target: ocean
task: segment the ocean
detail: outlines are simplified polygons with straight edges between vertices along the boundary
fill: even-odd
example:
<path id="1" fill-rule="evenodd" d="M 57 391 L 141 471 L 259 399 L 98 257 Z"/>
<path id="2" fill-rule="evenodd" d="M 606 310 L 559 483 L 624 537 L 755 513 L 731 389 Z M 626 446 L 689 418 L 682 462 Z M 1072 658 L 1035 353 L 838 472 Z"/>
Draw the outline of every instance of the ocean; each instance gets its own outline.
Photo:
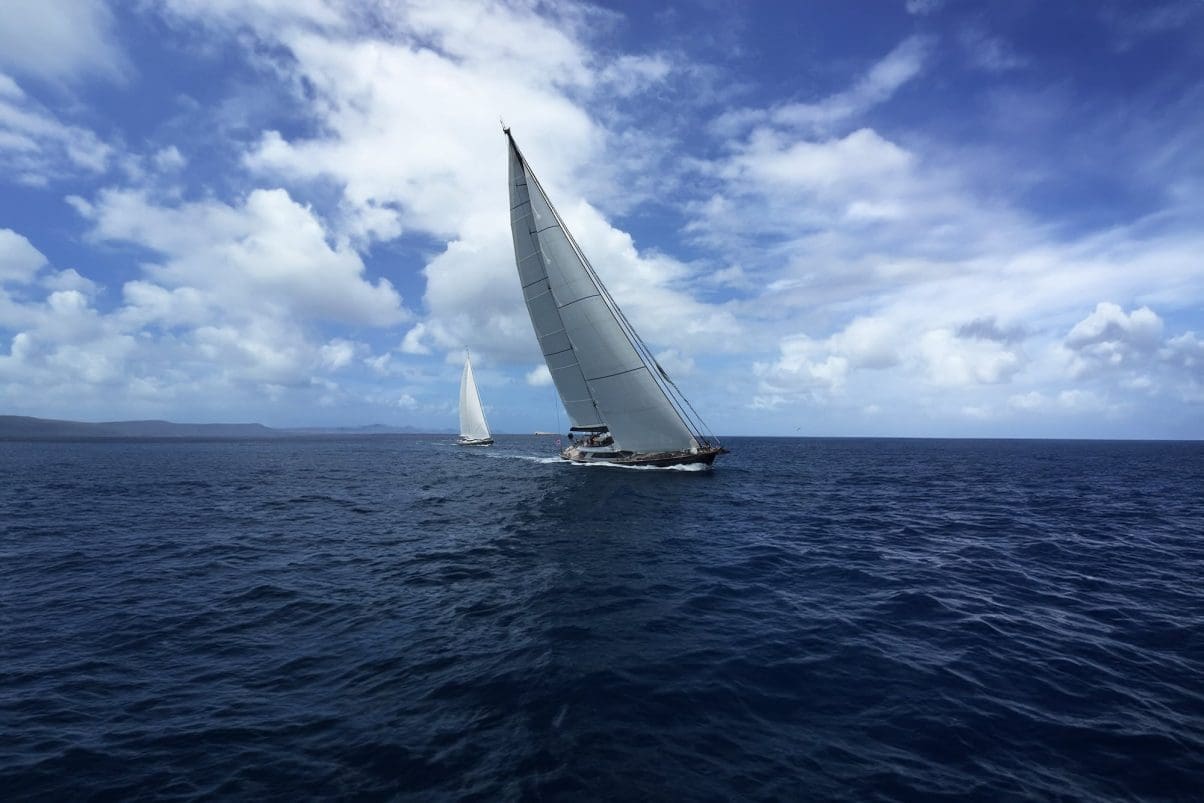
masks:
<path id="1" fill-rule="evenodd" d="M 712 472 L 560 464 L 551 437 L 501 437 L 493 448 L 458 448 L 450 435 L 274 439 L 0 442 L 0 794 L 5 800 L 255 798 L 646 800 L 1195 799 L 1204 792 L 1204 443 L 733 438 Z"/>

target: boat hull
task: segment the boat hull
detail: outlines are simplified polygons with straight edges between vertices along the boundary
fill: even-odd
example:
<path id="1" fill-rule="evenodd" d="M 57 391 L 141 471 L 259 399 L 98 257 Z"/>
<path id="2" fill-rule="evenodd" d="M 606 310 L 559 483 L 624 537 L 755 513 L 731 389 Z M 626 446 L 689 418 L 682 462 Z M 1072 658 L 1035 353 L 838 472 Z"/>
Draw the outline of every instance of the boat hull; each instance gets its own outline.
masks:
<path id="1" fill-rule="evenodd" d="M 492 438 L 475 439 L 460 437 L 457 442 L 459 446 L 488 446 L 493 444 L 494 442 Z"/>
<path id="2" fill-rule="evenodd" d="M 698 464 L 711 465 L 718 455 L 727 451 L 724 447 L 702 447 L 695 451 L 687 451 L 652 453 L 621 452 L 615 453 L 606 453 L 586 452 L 571 446 L 561 452 L 562 458 L 572 462 L 588 464 L 606 464 L 624 466 L 668 467 L 680 465 L 689 465 Z"/>

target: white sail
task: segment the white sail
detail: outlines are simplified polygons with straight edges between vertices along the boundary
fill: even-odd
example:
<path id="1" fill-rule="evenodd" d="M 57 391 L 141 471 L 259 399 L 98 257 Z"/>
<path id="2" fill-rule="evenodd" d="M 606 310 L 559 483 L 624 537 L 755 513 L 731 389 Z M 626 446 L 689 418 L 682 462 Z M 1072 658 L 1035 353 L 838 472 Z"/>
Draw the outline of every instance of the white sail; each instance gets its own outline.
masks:
<path id="1" fill-rule="evenodd" d="M 526 303 L 552 378 L 575 428 L 605 426 L 613 436 L 616 448 L 634 452 L 686 451 L 697 448 L 699 443 L 654 376 L 649 365 L 619 320 L 617 308 L 584 260 L 514 142 L 510 137 L 510 200 L 516 261 Z"/>
<path id="2" fill-rule="evenodd" d="M 543 356 L 573 428 L 587 428 L 604 426 L 586 384 L 584 376 L 566 332 L 556 301 L 550 290 L 549 279 L 541 252 L 539 239 L 534 230 L 527 175 L 521 158 L 513 146 L 510 150 L 510 196 L 512 232 L 518 271 L 523 294 Z"/>
<path id="3" fill-rule="evenodd" d="M 470 358 L 466 355 L 461 381 L 459 410 L 460 422 L 460 435 L 462 439 L 471 440 L 489 439 L 491 435 L 484 414 L 471 365 Z"/>

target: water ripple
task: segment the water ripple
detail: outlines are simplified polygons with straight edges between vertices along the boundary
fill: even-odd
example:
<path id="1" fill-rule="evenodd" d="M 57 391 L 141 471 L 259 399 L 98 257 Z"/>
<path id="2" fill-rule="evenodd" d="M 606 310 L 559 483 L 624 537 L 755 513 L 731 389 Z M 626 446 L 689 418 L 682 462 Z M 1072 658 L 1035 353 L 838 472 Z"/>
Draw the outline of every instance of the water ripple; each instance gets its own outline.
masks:
<path id="1" fill-rule="evenodd" d="M 1198 798 L 1204 778 L 1204 529 L 1199 506 L 1204 450 L 1199 444 L 741 439 L 713 472 L 631 471 L 563 464 L 547 439 L 502 437 L 493 449 L 458 449 L 442 437 L 379 437 L 256 441 L 3 443 L 0 470 L 0 785 L 7 799 L 270 797 L 671 799 Z"/>

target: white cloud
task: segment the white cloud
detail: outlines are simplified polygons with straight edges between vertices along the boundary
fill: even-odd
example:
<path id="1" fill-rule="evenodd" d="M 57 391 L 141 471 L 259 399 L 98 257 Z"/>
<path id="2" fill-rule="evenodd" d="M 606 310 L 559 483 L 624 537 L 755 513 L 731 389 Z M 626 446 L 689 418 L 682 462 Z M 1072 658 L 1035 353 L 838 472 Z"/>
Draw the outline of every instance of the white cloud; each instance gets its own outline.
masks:
<path id="1" fill-rule="evenodd" d="M 875 184 L 906 172 L 911 164 L 911 157 L 905 150 L 886 140 L 870 129 L 860 129 L 844 137 L 820 142 L 792 141 L 768 129 L 755 130 L 745 147 L 728 163 L 723 176 L 730 181 L 752 181 L 816 193 L 837 190 L 847 194 L 851 185 Z"/>
<path id="2" fill-rule="evenodd" d="M 938 385 L 959 386 L 1007 382 L 1022 366 L 1022 354 L 997 342 L 958 338 L 951 330 L 937 329 L 925 333 L 920 339 L 919 350 L 926 365 L 929 379 Z"/>
<path id="3" fill-rule="evenodd" d="M 552 379 L 546 364 L 540 364 L 526 374 L 526 381 L 528 385 L 535 386 L 547 386 L 552 384 Z"/>
<path id="4" fill-rule="evenodd" d="M 11 334 L 7 354 L 0 354 L 1 397 L 14 409 L 37 398 L 36 414 L 55 414 L 83 418 L 89 408 L 153 415 L 182 404 L 193 410 L 264 410 L 289 399 L 306 405 L 355 402 L 356 395 L 322 375 L 327 372 L 350 372 L 369 346 L 347 337 L 317 337 L 323 322 L 350 324 L 360 330 L 390 327 L 409 316 L 394 288 L 384 279 L 369 280 L 360 257 L 344 245 L 331 244 L 319 218 L 280 190 L 256 190 L 234 205 L 211 200 L 161 205 L 140 191 L 102 191 L 93 204 L 77 198 L 73 205 L 90 220 L 93 242 L 129 243 L 149 250 L 154 256 L 142 266 L 143 277 L 125 282 L 117 309 L 100 311 L 89 300 L 100 292 L 96 283 L 73 270 L 45 271 L 45 280 L 29 285 L 31 253 L 11 236 L 0 240 L 19 255 L 27 288 L 19 300 L 0 293 L 0 319 Z M 38 300 L 38 286 L 50 291 Z"/>
<path id="5" fill-rule="evenodd" d="M 1156 346 L 1161 337 L 1163 326 L 1161 319 L 1147 307 L 1137 308 L 1127 315 L 1119 305 L 1102 301 L 1091 314 L 1073 327 L 1066 338 L 1067 345 L 1078 350 L 1108 343 L 1124 343 L 1142 351 L 1148 351 Z"/>
<path id="6" fill-rule="evenodd" d="M 45 256 L 39 251 L 23 236 L 10 229 L 0 229 L 0 284 L 7 283 L 23 284 L 31 281 L 39 270 L 48 263 Z"/>
<path id="7" fill-rule="evenodd" d="M 1167 340 L 1162 355 L 1163 359 L 1193 375 L 1198 379 L 1204 380 L 1204 339 L 1199 338 L 1192 330 Z"/>
<path id="8" fill-rule="evenodd" d="M 365 345 L 340 338 L 336 338 L 331 340 L 319 349 L 320 360 L 323 367 L 333 370 L 338 370 L 351 364 L 357 355 L 365 350 Z"/>
<path id="9" fill-rule="evenodd" d="M 74 290 L 90 296 L 99 292 L 101 288 L 99 284 L 83 276 L 74 269 L 66 269 L 49 274 L 40 280 L 41 285 L 51 290 Z"/>
<path id="10" fill-rule="evenodd" d="M 804 400 L 819 401 L 842 390 L 849 372 L 849 361 L 847 357 L 830 353 L 824 343 L 814 341 L 804 336 L 790 336 L 782 339 L 779 345 L 779 358 L 772 363 L 755 363 L 752 370 L 759 380 L 752 406 L 762 409 L 772 409 L 791 402 Z"/>
<path id="11" fill-rule="evenodd" d="M 262 35 L 269 35 L 297 26 L 338 31 L 348 28 L 346 9 L 336 0 L 157 0 L 168 19 L 175 18 L 181 25 L 192 25 L 198 22 L 229 32 L 249 28 Z"/>
<path id="12" fill-rule="evenodd" d="M 1039 410 L 1048 403 L 1046 398 L 1040 391 L 1031 391 L 1021 394 L 1015 394 L 1009 397 L 1008 403 L 1012 408 L 1023 411 L 1032 411 Z"/>
<path id="13" fill-rule="evenodd" d="M 900 345 L 902 341 L 900 333 L 892 323 L 884 318 L 866 317 L 857 317 L 845 329 L 831 337 L 828 342 L 830 348 L 846 357 L 852 367 L 859 368 L 879 369 L 891 367 L 901 360 Z"/>
<path id="14" fill-rule="evenodd" d="M 415 355 L 425 355 L 431 353 L 430 348 L 423 343 L 423 339 L 426 334 L 427 328 L 425 324 L 421 323 L 417 323 L 406 333 L 399 348 L 403 353 Z"/>
<path id="15" fill-rule="evenodd" d="M 1023 413 L 1043 412 L 1064 414 L 1090 412 L 1105 412 L 1115 409 L 1106 400 L 1092 391 L 1080 389 L 1065 389 L 1047 394 L 1037 391 L 1011 395 L 1008 400 L 1008 404 L 1013 410 Z"/>
<path id="16" fill-rule="evenodd" d="M 298 204 L 283 190 L 255 190 L 236 206 L 208 200 L 167 206 L 154 203 L 141 191 L 105 191 L 90 210 L 94 240 L 132 242 L 162 254 L 164 260 L 146 266 L 147 277 L 166 289 L 191 288 L 202 295 L 211 308 L 252 318 L 263 314 L 381 326 L 398 323 L 409 316 L 391 282 L 382 278 L 373 283 L 365 279 L 363 262 L 351 248 L 330 245 L 322 224 L 311 210 Z"/>
<path id="17" fill-rule="evenodd" d="M 78 174 L 94 175 L 104 172 L 114 150 L 88 129 L 66 123 L 43 105 L 30 97 L 9 77 L 0 72 L 0 178 L 31 186 L 41 186 L 56 178 Z"/>
<path id="18" fill-rule="evenodd" d="M 858 116 L 889 99 L 903 86 L 922 72 L 931 44 L 925 37 L 913 36 L 902 42 L 873 66 L 848 89 L 831 95 L 818 102 L 799 102 L 780 105 L 767 110 L 744 109 L 726 113 L 715 123 L 716 130 L 732 134 L 752 124 L 770 124 L 777 127 L 794 128 L 821 133 Z"/>
<path id="19" fill-rule="evenodd" d="M 170 145 L 155 152 L 152 157 L 152 162 L 159 171 L 164 172 L 169 172 L 181 170 L 187 163 L 186 159 L 175 145 Z"/>
<path id="20" fill-rule="evenodd" d="M 1074 375 L 1082 375 L 1106 370 L 1142 368 L 1150 363 L 1155 352 L 1161 343 L 1163 322 L 1149 307 L 1140 307 L 1127 315 L 1119 305 L 1102 301 L 1091 314 L 1073 327 L 1065 339 L 1065 344 L 1073 353 L 1072 371 Z"/>
<path id="21" fill-rule="evenodd" d="M 100 0 L 55 0 L 53 7 L 37 0 L 5 0 L 3 12 L 0 16 L 0 67 L 43 80 L 70 81 L 99 78 L 109 80 L 122 80 L 130 73 L 130 66 L 117 41 L 113 17 L 108 5 Z"/>

